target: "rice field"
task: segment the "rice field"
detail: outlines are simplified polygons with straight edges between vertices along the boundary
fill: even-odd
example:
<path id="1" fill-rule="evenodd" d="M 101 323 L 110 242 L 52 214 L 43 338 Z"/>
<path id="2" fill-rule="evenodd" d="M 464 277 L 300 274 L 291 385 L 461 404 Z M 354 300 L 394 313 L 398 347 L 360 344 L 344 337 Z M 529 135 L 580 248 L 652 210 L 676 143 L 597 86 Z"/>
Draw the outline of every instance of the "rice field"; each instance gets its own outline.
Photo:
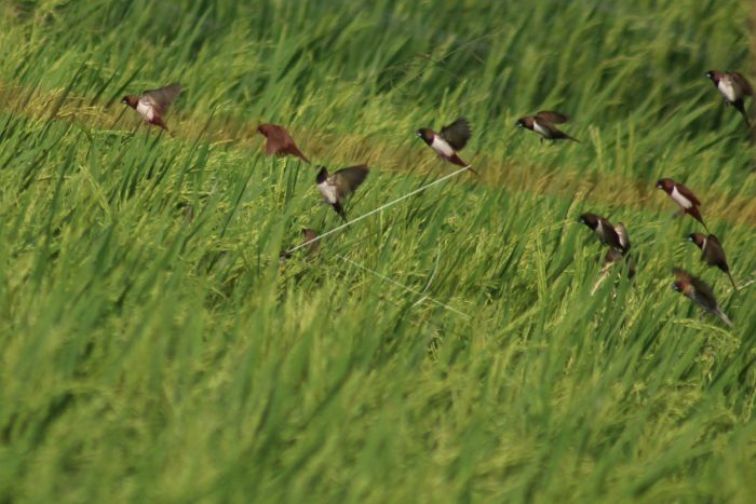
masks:
<path id="1" fill-rule="evenodd" d="M 0 10 L 0 502 L 752 502 L 756 496 L 756 254 L 756 182 L 753 140 L 738 113 L 726 105 L 705 74 L 710 69 L 737 69 L 755 81 L 756 12 L 750 2 L 735 0 L 460 2 L 380 0 L 373 2 L 90 1 L 7 0 Z M 301 243 L 302 227 L 325 233 L 342 223 L 315 188 L 315 168 L 294 158 L 265 157 L 257 124 L 284 124 L 310 159 L 331 169 L 367 162 L 371 173 L 346 207 L 352 220 L 455 171 L 414 135 L 419 127 L 439 128 L 460 116 L 468 117 L 474 132 L 462 155 L 481 175 L 457 175 L 322 239 L 318 252 L 279 260 L 281 252 Z M 708 227 L 721 239 L 740 291 L 734 293 L 725 274 L 699 262 L 700 251 L 685 238 L 704 229 L 691 217 L 674 217 L 675 204 L 654 184 L 660 177 L 672 177 L 697 192 Z M 593 293 L 605 249 L 577 218 L 588 211 L 627 225 L 638 270 L 633 281 L 613 272 Z M 147 127 L 121 97 L 177 81 L 185 88 L 165 118 L 172 135 Z M 672 289 L 672 267 L 683 267 L 709 283 L 735 327 L 729 328 Z M 540 143 L 537 136 L 514 126 L 517 118 L 544 109 L 561 110 L 573 119 L 563 127 L 581 143 Z"/>

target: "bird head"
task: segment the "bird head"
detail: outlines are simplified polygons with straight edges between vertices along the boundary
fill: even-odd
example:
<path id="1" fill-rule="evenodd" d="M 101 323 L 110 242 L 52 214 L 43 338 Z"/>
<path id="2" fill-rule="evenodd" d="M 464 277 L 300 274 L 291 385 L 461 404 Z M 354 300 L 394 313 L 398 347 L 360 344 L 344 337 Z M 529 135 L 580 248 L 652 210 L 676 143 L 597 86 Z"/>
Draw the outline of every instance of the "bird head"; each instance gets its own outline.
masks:
<path id="1" fill-rule="evenodd" d="M 318 166 L 319 171 L 318 172 L 316 176 L 316 183 L 319 184 L 323 183 L 328 177 L 328 172 L 325 166 Z"/>
<path id="2" fill-rule="evenodd" d="M 688 235 L 688 240 L 696 245 L 700 248 L 702 248 L 705 240 L 706 238 L 703 234 L 699 233 L 692 233 Z"/>
<path id="3" fill-rule="evenodd" d="M 656 184 L 656 188 L 659 189 L 663 190 L 668 193 L 670 193 L 671 192 L 674 185 L 674 181 L 671 179 L 667 178 L 663 178 L 658 180 Z"/>
<path id="4" fill-rule="evenodd" d="M 428 144 L 432 143 L 434 134 L 432 130 L 428 128 L 422 128 L 417 130 L 416 134 Z"/>

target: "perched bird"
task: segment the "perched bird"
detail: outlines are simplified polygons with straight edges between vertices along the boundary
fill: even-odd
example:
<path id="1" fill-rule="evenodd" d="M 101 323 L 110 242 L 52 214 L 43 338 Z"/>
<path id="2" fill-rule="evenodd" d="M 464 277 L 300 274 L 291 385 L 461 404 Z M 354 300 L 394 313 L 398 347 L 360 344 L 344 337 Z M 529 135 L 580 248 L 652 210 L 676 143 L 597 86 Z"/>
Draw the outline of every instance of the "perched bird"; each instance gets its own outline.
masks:
<path id="1" fill-rule="evenodd" d="M 417 136 L 421 138 L 443 159 L 451 163 L 467 168 L 469 164 L 462 160 L 459 156 L 458 152 L 464 148 L 471 136 L 471 129 L 468 121 L 464 118 L 460 117 L 452 123 L 442 127 L 440 133 L 435 133 L 431 128 L 422 128 L 417 131 Z M 470 170 L 477 174 L 471 167 Z"/>
<path id="2" fill-rule="evenodd" d="M 662 178 L 656 182 L 656 188 L 665 191 L 681 208 L 683 212 L 690 215 L 701 223 L 708 232 L 708 228 L 704 222 L 698 207 L 702 204 L 692 192 L 692 191 L 682 184 L 678 183 L 671 179 L 667 178 Z"/>
<path id="3" fill-rule="evenodd" d="M 750 122 L 745 108 L 744 101 L 745 96 L 753 96 L 753 89 L 750 84 L 743 75 L 737 72 L 723 72 L 712 70 L 706 73 L 707 76 L 723 96 L 727 104 L 733 106 L 740 112 L 744 119 L 747 126 L 750 127 Z"/>
<path id="4" fill-rule="evenodd" d="M 317 238 L 317 233 L 313 230 L 309 228 L 303 228 L 302 231 L 303 242 L 302 244 L 307 250 L 307 255 L 309 256 L 317 253 L 320 247 L 320 241 L 316 240 Z"/>
<path id="5" fill-rule="evenodd" d="M 570 120 L 567 116 L 558 112 L 550 111 L 539 111 L 536 115 L 523 117 L 517 120 L 516 126 L 525 128 L 535 132 L 542 136 L 541 141 L 545 139 L 554 141 L 562 139 L 575 141 L 579 143 L 578 140 L 558 129 L 554 124 L 562 124 Z"/>
<path id="6" fill-rule="evenodd" d="M 320 166 L 316 178 L 316 184 L 325 201 L 330 204 L 343 220 L 347 220 L 346 214 L 343 208 L 343 203 L 348 195 L 352 193 L 363 183 L 369 172 L 369 168 L 365 165 L 359 165 L 341 169 L 330 175 L 325 167 Z"/>
<path id="7" fill-rule="evenodd" d="M 137 111 L 148 124 L 158 126 L 167 131 L 169 131 L 165 124 L 163 118 L 172 102 L 176 99 L 182 89 L 180 85 L 175 83 L 158 89 L 145 91 L 141 96 L 128 95 L 123 98 L 121 102 L 131 107 Z"/>
<path id="8" fill-rule="evenodd" d="M 672 269 L 676 279 L 672 286 L 674 290 L 680 292 L 693 301 L 705 310 L 719 317 L 727 326 L 732 326 L 732 322 L 721 310 L 718 305 L 712 290 L 708 285 L 698 278 L 679 268 Z"/>
<path id="9" fill-rule="evenodd" d="M 620 224 L 622 233 L 624 233 L 624 238 L 619 235 L 616 228 L 605 218 L 592 213 L 585 213 L 580 216 L 580 221 L 594 231 L 600 240 L 602 244 L 606 245 L 619 251 L 623 254 L 629 249 L 629 240 L 627 237 L 627 232 L 624 225 Z"/>
<path id="10" fill-rule="evenodd" d="M 715 266 L 727 274 L 735 290 L 738 290 L 730 271 L 722 245 L 715 235 L 711 234 L 707 236 L 701 233 L 691 233 L 688 239 L 702 250 L 701 260 L 710 266 Z"/>
<path id="11" fill-rule="evenodd" d="M 310 256 L 318 252 L 321 243 L 317 239 L 317 233 L 313 230 L 309 228 L 303 228 L 301 231 L 303 242 L 292 250 L 295 250 L 299 248 L 306 248 L 306 255 Z M 292 254 L 289 250 L 281 252 L 280 259 L 282 261 L 292 258 Z"/>
<path id="12" fill-rule="evenodd" d="M 258 126 L 257 131 L 267 138 L 265 149 L 266 154 L 279 156 L 292 155 L 297 157 L 309 164 L 310 162 L 300 150 L 286 129 L 281 126 L 273 124 L 262 124 Z"/>

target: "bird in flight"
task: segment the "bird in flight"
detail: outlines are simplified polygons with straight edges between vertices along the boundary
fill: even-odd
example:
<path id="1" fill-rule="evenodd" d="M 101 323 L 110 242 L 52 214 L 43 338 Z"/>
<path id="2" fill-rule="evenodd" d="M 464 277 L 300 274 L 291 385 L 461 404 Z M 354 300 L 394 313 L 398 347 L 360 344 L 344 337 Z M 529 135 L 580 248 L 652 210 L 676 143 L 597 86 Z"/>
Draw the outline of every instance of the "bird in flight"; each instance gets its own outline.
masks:
<path id="1" fill-rule="evenodd" d="M 183 88 L 178 84 L 174 83 L 158 89 L 145 91 L 142 95 L 128 95 L 122 98 L 121 102 L 136 110 L 144 120 L 149 124 L 157 126 L 167 131 L 169 131 L 163 119 L 169 107 L 180 93 Z"/>
<path id="2" fill-rule="evenodd" d="M 732 106 L 741 113 L 744 119 L 746 126 L 750 128 L 750 122 L 745 107 L 744 100 L 746 96 L 753 96 L 753 88 L 744 76 L 738 72 L 726 72 L 711 70 L 705 74 L 712 82 L 722 95 L 726 103 Z"/>
<path id="3" fill-rule="evenodd" d="M 297 157 L 309 164 L 310 162 L 300 150 L 286 129 L 280 125 L 270 124 L 260 124 L 256 130 L 266 138 L 265 154 L 270 155 L 274 155 L 279 156 L 292 155 Z"/>
<path id="4" fill-rule="evenodd" d="M 453 164 L 463 167 L 471 166 L 460 158 L 459 153 L 466 145 L 471 136 L 471 128 L 469 123 L 464 117 L 460 117 L 450 124 L 442 127 L 439 133 L 434 132 L 431 128 L 421 128 L 415 133 L 419 137 L 443 159 Z M 475 170 L 469 168 L 473 173 L 478 174 Z"/>
<path id="5" fill-rule="evenodd" d="M 578 140 L 562 131 L 554 125 L 565 123 L 569 121 L 568 117 L 561 113 L 553 111 L 540 111 L 533 116 L 526 116 L 517 120 L 516 126 L 528 129 L 540 135 L 542 142 L 544 139 L 553 141 L 560 140 L 569 140 L 580 143 Z"/>
<path id="6" fill-rule="evenodd" d="M 339 216 L 345 221 L 347 220 L 346 213 L 343 207 L 346 198 L 358 188 L 365 180 L 369 172 L 369 168 L 364 164 L 341 169 L 330 175 L 325 167 L 321 166 L 316 177 L 316 183 L 319 190 L 325 201 L 332 206 Z"/>

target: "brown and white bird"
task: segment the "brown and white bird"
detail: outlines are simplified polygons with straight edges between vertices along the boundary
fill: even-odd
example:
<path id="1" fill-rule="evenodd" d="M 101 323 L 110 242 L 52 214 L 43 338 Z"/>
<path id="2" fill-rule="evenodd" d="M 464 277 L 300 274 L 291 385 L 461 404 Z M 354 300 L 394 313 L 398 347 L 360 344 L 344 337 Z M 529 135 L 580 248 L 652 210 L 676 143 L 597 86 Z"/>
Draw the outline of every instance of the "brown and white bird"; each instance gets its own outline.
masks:
<path id="1" fill-rule="evenodd" d="M 327 203 L 331 205 L 341 218 L 346 222 L 347 219 L 343 204 L 347 197 L 352 193 L 363 183 L 369 172 L 369 168 L 365 165 L 358 165 L 341 169 L 330 175 L 325 167 L 320 167 L 316 177 L 316 183 L 320 192 Z"/>
<path id="2" fill-rule="evenodd" d="M 745 107 L 744 100 L 746 96 L 753 96 L 753 88 L 744 76 L 738 72 L 724 72 L 713 70 L 706 72 L 706 75 L 713 83 L 725 99 L 725 102 L 738 110 L 743 117 L 747 126 L 750 127 L 750 122 Z"/>
<path id="3" fill-rule="evenodd" d="M 701 204 L 697 197 L 692 192 L 692 191 L 682 184 L 675 181 L 669 178 L 662 178 L 656 182 L 656 188 L 660 189 L 667 193 L 681 208 L 682 212 L 690 215 L 701 223 L 708 232 L 708 229 L 701 215 L 699 208 Z"/>
<path id="4" fill-rule="evenodd" d="M 145 91 L 142 95 L 127 95 L 120 101 L 136 110 L 148 124 L 158 126 L 167 131 L 168 131 L 163 118 L 172 103 L 180 93 L 183 87 L 175 83 L 158 89 Z"/>
<path id="5" fill-rule="evenodd" d="M 727 274 L 735 290 L 737 291 L 737 286 L 731 274 L 724 250 L 718 238 L 713 234 L 705 235 L 701 233 L 691 233 L 688 239 L 702 250 L 701 260 L 710 266 L 715 266 Z"/>
<path id="6" fill-rule="evenodd" d="M 279 156 L 292 155 L 297 157 L 309 164 L 310 162 L 300 150 L 286 129 L 280 125 L 270 124 L 260 124 L 257 129 L 259 133 L 266 137 L 266 142 L 265 151 L 267 155 L 274 155 Z"/>
<path id="7" fill-rule="evenodd" d="M 468 121 L 464 117 L 460 117 L 450 124 L 442 127 L 440 133 L 435 133 L 431 128 L 422 128 L 416 131 L 417 136 L 423 139 L 427 145 L 431 147 L 441 158 L 449 162 L 462 167 L 467 167 L 470 165 L 462 160 L 458 153 L 465 147 L 471 136 L 471 128 Z M 471 167 L 470 171 L 477 174 Z"/>
<path id="8" fill-rule="evenodd" d="M 705 310 L 719 317 L 726 325 L 731 326 L 733 325 L 730 319 L 721 311 L 711 288 L 704 282 L 700 279 L 681 269 L 675 268 L 673 272 L 676 278 L 672 286 L 674 290 L 680 292 L 693 301 Z"/>
<path id="9" fill-rule="evenodd" d="M 595 232 L 601 243 L 617 250 L 623 254 L 629 250 L 629 239 L 627 236 L 627 231 L 623 224 L 620 224 L 616 227 L 605 218 L 592 213 L 585 213 L 580 216 L 580 221 Z M 618 229 L 623 234 L 618 233 Z"/>
<path id="10" fill-rule="evenodd" d="M 538 133 L 541 137 L 541 142 L 545 139 L 554 141 L 557 140 L 571 140 L 579 143 L 578 140 L 562 131 L 555 126 L 557 124 L 562 124 L 570 120 L 566 115 L 553 111 L 540 111 L 533 116 L 527 116 L 517 119 L 516 126 L 525 128 Z"/>

